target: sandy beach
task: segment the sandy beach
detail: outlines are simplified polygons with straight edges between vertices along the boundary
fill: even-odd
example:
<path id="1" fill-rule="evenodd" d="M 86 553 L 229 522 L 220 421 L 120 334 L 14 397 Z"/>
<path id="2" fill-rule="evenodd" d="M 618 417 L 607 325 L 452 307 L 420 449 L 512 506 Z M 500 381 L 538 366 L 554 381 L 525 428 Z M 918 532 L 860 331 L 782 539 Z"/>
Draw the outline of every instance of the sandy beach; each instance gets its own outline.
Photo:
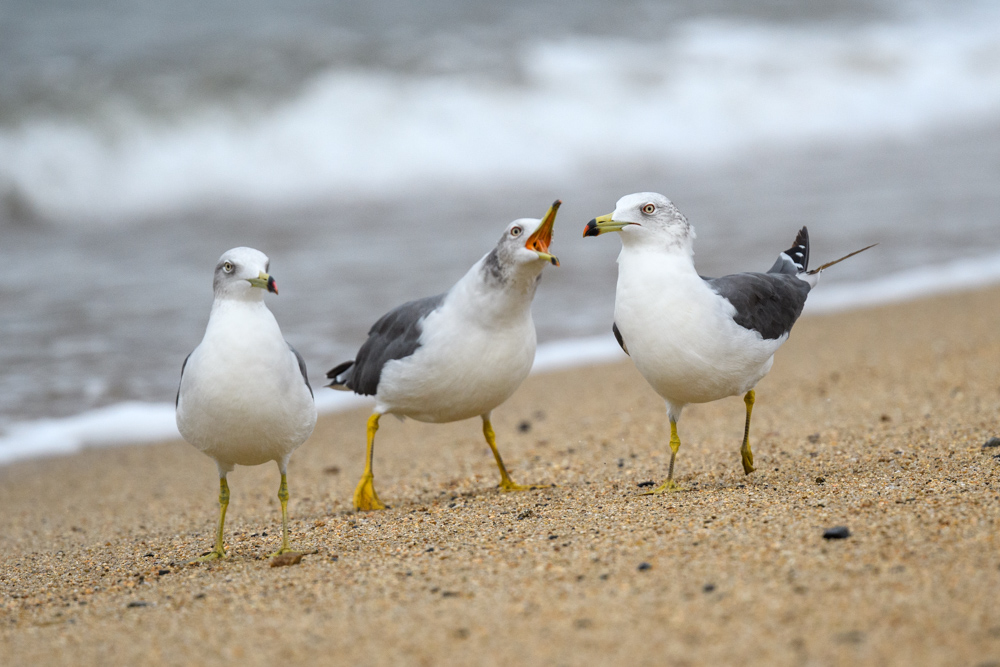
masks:
<path id="1" fill-rule="evenodd" d="M 78 456 L 24 462 L 0 468 L 0 653 L 3 664 L 289 664 L 802 665 L 1000 665 L 1000 447 L 983 447 L 1000 429 L 1000 287 L 800 321 L 757 390 L 752 437 L 757 473 L 744 477 L 738 453 L 745 411 L 740 397 L 685 409 L 677 477 L 684 491 L 658 497 L 639 497 L 640 484 L 663 481 L 669 459 L 667 418 L 661 401 L 628 362 L 533 376 L 493 415 L 499 446 L 515 481 L 557 486 L 514 494 L 499 494 L 496 469 L 476 420 L 441 426 L 383 419 L 376 450 L 376 486 L 390 510 L 363 515 L 351 511 L 351 493 L 362 469 L 366 410 L 323 416 L 312 438 L 293 456 L 289 470 L 293 546 L 312 551 L 298 565 L 274 568 L 265 557 L 280 541 L 277 467 L 240 468 L 231 474 L 225 562 L 183 565 L 211 547 L 217 516 L 217 479 L 213 462 L 183 442 L 86 451 Z M 847 526 L 847 539 L 824 540 L 825 529 Z"/>

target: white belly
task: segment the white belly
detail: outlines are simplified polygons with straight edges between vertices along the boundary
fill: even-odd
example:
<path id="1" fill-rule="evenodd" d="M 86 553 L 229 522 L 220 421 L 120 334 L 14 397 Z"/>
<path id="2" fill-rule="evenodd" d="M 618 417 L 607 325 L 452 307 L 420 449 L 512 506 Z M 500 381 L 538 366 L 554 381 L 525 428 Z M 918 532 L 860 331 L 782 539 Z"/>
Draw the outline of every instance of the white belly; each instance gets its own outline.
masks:
<path id="1" fill-rule="evenodd" d="M 749 391 L 771 368 L 774 353 L 785 339 L 768 340 L 736 324 L 732 317 L 731 306 L 720 308 L 720 299 L 693 270 L 675 270 L 670 266 L 644 266 L 640 273 L 633 265 L 641 262 L 621 262 L 616 299 L 615 320 L 636 367 L 659 395 L 675 405 L 707 402 Z"/>
<path id="2" fill-rule="evenodd" d="M 529 374 L 534 358 L 536 343 L 535 330 L 530 316 L 507 327 L 496 329 L 485 329 L 475 325 L 457 326 L 450 322 L 448 326 L 436 326 L 434 314 L 425 321 L 425 343 L 410 356 L 389 362 L 383 369 L 378 389 L 376 409 L 432 423 L 450 422 L 486 414 L 507 400 Z"/>
<path id="3" fill-rule="evenodd" d="M 212 328 L 211 323 L 205 338 L 189 359 L 182 377 L 176 423 L 185 439 L 224 466 L 261 464 L 271 460 L 281 462 L 309 437 L 316 423 L 316 412 L 313 399 L 302 378 L 296 359 L 279 334 L 277 338 L 253 327 L 239 327 L 239 335 Z"/>

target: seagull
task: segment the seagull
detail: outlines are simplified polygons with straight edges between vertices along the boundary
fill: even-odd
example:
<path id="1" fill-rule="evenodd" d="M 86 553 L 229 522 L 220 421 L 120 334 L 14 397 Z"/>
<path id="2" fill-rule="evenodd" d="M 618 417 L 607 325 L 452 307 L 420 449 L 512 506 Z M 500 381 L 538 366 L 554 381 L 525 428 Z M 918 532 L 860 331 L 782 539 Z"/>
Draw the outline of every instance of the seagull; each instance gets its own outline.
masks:
<path id="1" fill-rule="evenodd" d="M 195 561 L 204 561 L 225 558 L 223 532 L 229 497 L 227 474 L 237 465 L 251 466 L 276 461 L 281 477 L 278 495 L 282 511 L 282 546 L 272 557 L 292 551 L 288 537 L 288 491 L 286 471 L 291 453 L 310 436 L 318 418 L 304 360 L 285 340 L 274 317 L 263 301 L 265 292 L 279 293 L 273 277 L 268 274 L 269 258 L 258 250 L 239 246 L 222 254 L 214 270 L 214 301 L 203 340 L 184 361 L 175 405 L 178 430 L 187 441 L 216 461 L 220 479 L 220 515 L 214 550 Z"/>
<path id="2" fill-rule="evenodd" d="M 536 346 L 536 333 L 530 309 L 543 268 L 549 263 L 558 266 L 558 259 L 549 252 L 554 221 L 561 202 L 556 200 L 541 220 L 525 218 L 509 223 L 498 243 L 445 293 L 405 303 L 383 316 L 374 324 L 355 358 L 328 371 L 329 387 L 375 397 L 375 408 L 367 423 L 367 456 L 364 472 L 352 500 L 357 511 L 385 509 L 373 485 L 373 446 L 381 415 L 388 413 L 430 423 L 446 423 L 479 416 L 482 420 L 483 433 L 499 467 L 501 491 L 516 491 L 541 487 L 514 484 L 497 449 L 490 413 L 512 395 L 532 368 Z"/>
<path id="3" fill-rule="evenodd" d="M 659 494 L 678 489 L 673 477 L 675 459 L 681 444 L 676 425 L 686 404 L 709 402 L 742 393 L 746 408 L 745 430 L 740 452 L 745 475 L 755 471 L 749 437 L 751 414 L 755 399 L 754 387 L 771 369 L 775 352 L 785 342 L 822 270 L 874 246 L 869 246 L 810 271 L 808 229 L 802 226 L 791 248 L 781 253 L 767 273 L 743 273 L 708 279 L 697 274 L 693 263 L 695 230 L 669 199 L 660 194 L 643 192 L 620 198 L 613 213 L 592 219 L 585 227 L 584 237 L 616 231 L 622 240 L 613 327 L 615 338 L 649 384 L 665 401 L 671 429 L 670 446 L 672 451 L 666 483 L 644 494 Z"/>

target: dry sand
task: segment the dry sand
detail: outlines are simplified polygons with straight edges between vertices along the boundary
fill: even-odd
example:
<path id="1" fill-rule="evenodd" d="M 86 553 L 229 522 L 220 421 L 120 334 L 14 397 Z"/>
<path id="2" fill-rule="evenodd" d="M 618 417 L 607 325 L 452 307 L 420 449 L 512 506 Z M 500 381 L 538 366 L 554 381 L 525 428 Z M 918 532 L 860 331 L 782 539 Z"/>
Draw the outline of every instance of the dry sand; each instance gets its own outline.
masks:
<path id="1" fill-rule="evenodd" d="M 351 492 L 362 469 L 366 411 L 327 416 L 289 466 L 293 545 L 319 551 L 295 566 L 272 568 L 264 557 L 279 545 L 276 467 L 241 468 L 232 474 L 226 561 L 192 566 L 182 564 L 211 547 L 217 514 L 215 465 L 184 442 L 89 451 L 77 456 L 16 464 L 1 469 L 0 663 L 7 664 L 220 664 L 238 661 L 253 664 L 535 664 L 1000 665 L 1000 449 L 982 446 L 1000 431 L 1000 288 L 847 314 L 804 319 L 778 354 L 773 372 L 758 387 L 752 440 L 758 472 L 743 476 L 738 451 L 745 413 L 739 397 L 687 409 L 681 422 L 680 493 L 641 498 L 637 483 L 663 480 L 669 458 L 663 404 L 628 362 L 533 377 L 493 416 L 501 449 L 516 482 L 559 484 L 553 489 L 500 495 L 496 470 L 477 421 L 440 426 L 383 419 L 376 454 L 376 488 L 392 510 L 358 515 L 350 509 Z M 825 528 L 849 526 L 849 539 L 824 540 Z"/>

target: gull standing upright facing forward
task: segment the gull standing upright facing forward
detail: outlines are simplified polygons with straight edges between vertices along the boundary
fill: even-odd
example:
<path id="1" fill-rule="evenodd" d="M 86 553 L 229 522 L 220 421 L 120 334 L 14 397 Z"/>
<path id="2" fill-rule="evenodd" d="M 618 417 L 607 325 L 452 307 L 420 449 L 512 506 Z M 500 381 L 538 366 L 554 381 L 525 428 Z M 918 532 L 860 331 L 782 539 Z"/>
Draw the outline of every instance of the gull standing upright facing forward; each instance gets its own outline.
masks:
<path id="1" fill-rule="evenodd" d="M 278 495 L 282 510 L 282 546 L 274 555 L 289 552 L 286 469 L 291 453 L 310 436 L 318 418 L 303 359 L 284 339 L 276 321 L 263 300 L 265 292 L 278 293 L 273 277 L 268 275 L 269 258 L 258 250 L 242 247 L 225 252 L 217 264 L 214 277 L 214 301 L 203 340 L 184 361 L 176 402 L 177 426 L 186 440 L 216 461 L 220 479 L 220 516 L 214 550 L 197 560 L 224 558 L 223 529 L 230 495 L 226 476 L 237 465 L 251 466 L 276 461 L 282 477 Z"/>
<path id="2" fill-rule="evenodd" d="M 500 489 L 510 491 L 538 488 L 513 483 L 497 450 L 490 412 L 509 398 L 529 373 L 534 359 L 537 338 L 530 308 L 545 264 L 558 265 L 558 260 L 548 252 L 557 209 L 561 202 L 556 200 L 542 219 L 520 219 L 509 223 L 495 248 L 484 256 L 446 293 L 402 304 L 375 322 L 355 359 L 341 364 L 327 373 L 331 387 L 375 396 L 376 404 L 367 426 L 367 454 L 364 472 L 354 494 L 354 507 L 359 510 L 385 509 L 373 485 L 373 447 L 380 416 L 386 413 L 432 423 L 444 423 L 480 416 L 485 439 L 493 452 L 501 477 Z"/>
<path id="3" fill-rule="evenodd" d="M 658 494 L 678 488 L 673 479 L 675 458 L 681 444 L 676 426 L 685 404 L 708 402 L 743 393 L 747 416 L 740 457 L 746 474 L 754 471 L 749 432 L 755 385 L 771 370 L 774 352 L 785 342 L 822 270 L 869 248 L 865 248 L 808 272 L 809 244 L 807 228 L 801 228 L 791 248 L 782 253 L 767 273 L 740 273 L 712 279 L 699 276 L 693 264 L 694 229 L 669 199 L 657 193 L 636 193 L 620 198 L 613 213 L 590 220 L 584 231 L 584 237 L 619 231 L 622 243 L 615 306 L 613 332 L 624 351 L 630 356 L 641 374 L 666 403 L 671 429 L 670 447 L 672 451 L 667 481 L 647 494 Z"/>

